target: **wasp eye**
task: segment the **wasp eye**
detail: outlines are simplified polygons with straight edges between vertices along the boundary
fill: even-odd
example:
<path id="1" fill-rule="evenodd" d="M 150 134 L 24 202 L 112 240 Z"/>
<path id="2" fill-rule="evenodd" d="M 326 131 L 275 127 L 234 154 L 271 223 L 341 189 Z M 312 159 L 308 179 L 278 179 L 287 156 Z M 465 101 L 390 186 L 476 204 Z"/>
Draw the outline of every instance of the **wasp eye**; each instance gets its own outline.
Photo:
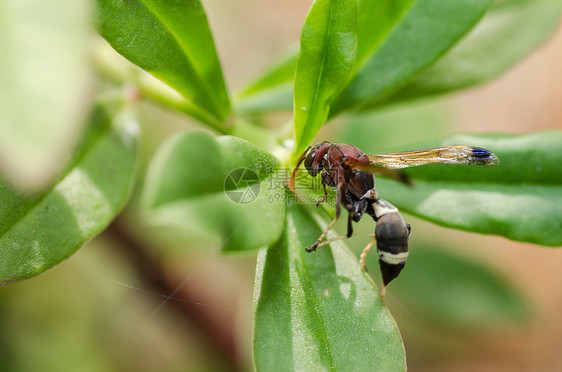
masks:
<path id="1" fill-rule="evenodd" d="M 311 152 L 305 159 L 304 163 L 305 167 L 305 168 L 310 169 L 315 158 L 316 154 L 316 152 Z"/>

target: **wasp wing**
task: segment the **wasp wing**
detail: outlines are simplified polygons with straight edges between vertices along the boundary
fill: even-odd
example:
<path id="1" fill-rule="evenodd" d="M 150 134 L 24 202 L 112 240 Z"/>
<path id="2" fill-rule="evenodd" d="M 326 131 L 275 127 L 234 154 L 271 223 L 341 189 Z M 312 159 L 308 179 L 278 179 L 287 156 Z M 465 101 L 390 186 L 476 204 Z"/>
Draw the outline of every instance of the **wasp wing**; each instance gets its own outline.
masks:
<path id="1" fill-rule="evenodd" d="M 467 146 L 447 146 L 443 147 L 394 153 L 375 155 L 368 155 L 371 167 L 377 168 L 398 169 L 435 163 L 450 164 L 483 165 L 499 165 L 499 158 L 489 150 L 477 147 Z"/>
<path id="2" fill-rule="evenodd" d="M 412 186 L 412 181 L 405 173 L 398 169 L 391 169 L 387 167 L 371 163 L 360 162 L 356 160 L 352 159 L 346 159 L 344 162 L 345 165 L 353 169 L 357 169 L 363 171 L 373 174 L 392 179 L 410 186 Z"/>
<path id="3" fill-rule="evenodd" d="M 411 181 L 407 175 L 399 171 L 398 169 L 435 163 L 448 164 L 489 165 L 499 165 L 499 158 L 489 150 L 477 147 L 467 146 L 448 146 L 444 147 L 376 155 L 368 155 L 369 163 L 359 162 L 349 159 L 345 162 L 349 167 L 396 180 L 411 185 Z"/>

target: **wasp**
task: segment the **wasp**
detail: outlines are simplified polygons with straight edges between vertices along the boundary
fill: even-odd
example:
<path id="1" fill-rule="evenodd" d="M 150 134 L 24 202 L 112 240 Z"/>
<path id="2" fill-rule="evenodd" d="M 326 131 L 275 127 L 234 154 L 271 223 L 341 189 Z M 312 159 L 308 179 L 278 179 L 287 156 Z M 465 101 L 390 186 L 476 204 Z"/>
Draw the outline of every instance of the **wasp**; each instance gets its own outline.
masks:
<path id="1" fill-rule="evenodd" d="M 335 144 L 325 141 L 319 144 L 307 148 L 298 160 L 289 182 L 290 189 L 294 190 L 295 177 L 302 162 L 310 176 L 315 177 L 320 173 L 324 196 L 316 205 L 317 207 L 327 199 L 327 187 L 335 188 L 336 194 L 335 217 L 312 245 L 305 250 L 312 253 L 319 247 L 335 240 L 348 238 L 353 235 L 353 222 L 358 222 L 366 214 L 370 215 L 376 223 L 373 240 L 366 246 L 360 257 L 361 268 L 366 271 L 365 258 L 372 245 L 376 242 L 383 285 L 381 296 L 384 296 L 388 284 L 397 277 L 405 265 L 408 254 L 408 241 L 412 227 L 405 221 L 397 208 L 389 202 L 379 198 L 375 189 L 374 176 L 379 175 L 391 178 L 411 186 L 413 182 L 399 169 L 435 163 L 450 164 L 483 165 L 497 165 L 500 161 L 495 154 L 484 148 L 468 146 L 449 146 L 419 150 L 384 154 L 367 155 L 356 147 L 348 144 Z M 324 241 L 328 233 L 340 216 L 342 206 L 348 211 L 347 234 L 342 237 L 337 237 Z"/>

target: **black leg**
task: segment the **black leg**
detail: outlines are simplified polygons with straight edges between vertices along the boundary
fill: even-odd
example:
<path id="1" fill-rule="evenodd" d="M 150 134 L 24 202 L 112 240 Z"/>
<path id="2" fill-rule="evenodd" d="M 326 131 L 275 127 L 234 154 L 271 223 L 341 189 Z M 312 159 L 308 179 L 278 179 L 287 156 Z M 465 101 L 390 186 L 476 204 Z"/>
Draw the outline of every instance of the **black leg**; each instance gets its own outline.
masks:
<path id="1" fill-rule="evenodd" d="M 336 220 L 341 214 L 341 206 L 343 198 L 343 190 L 345 183 L 345 179 L 343 182 L 339 182 L 337 187 L 336 198 Z"/>
<path id="2" fill-rule="evenodd" d="M 348 217 L 347 232 L 346 236 L 349 238 L 350 237 L 353 235 L 353 229 L 352 222 L 353 222 L 351 213 L 348 213 Z"/>

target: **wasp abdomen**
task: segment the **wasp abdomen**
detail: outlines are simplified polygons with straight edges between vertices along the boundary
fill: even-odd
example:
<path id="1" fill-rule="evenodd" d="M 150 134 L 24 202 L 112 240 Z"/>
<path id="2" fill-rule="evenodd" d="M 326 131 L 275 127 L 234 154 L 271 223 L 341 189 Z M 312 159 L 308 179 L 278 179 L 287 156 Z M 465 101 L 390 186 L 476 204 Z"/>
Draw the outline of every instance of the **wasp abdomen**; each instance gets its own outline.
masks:
<path id="1" fill-rule="evenodd" d="M 377 250 L 379 257 L 379 264 L 383 280 L 385 286 L 398 276 L 401 271 L 404 267 L 408 254 L 408 241 L 410 233 L 410 227 L 404 220 L 398 211 L 398 209 L 388 202 L 380 199 L 374 203 L 375 216 L 377 224 L 375 230 L 375 236 L 377 244 Z"/>

